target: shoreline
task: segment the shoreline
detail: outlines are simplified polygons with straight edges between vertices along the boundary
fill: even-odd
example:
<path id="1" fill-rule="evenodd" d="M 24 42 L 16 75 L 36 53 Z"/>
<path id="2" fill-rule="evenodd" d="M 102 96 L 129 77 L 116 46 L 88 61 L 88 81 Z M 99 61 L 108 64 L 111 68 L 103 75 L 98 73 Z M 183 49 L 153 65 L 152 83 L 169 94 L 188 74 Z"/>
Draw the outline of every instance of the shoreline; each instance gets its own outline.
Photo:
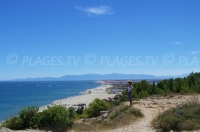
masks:
<path id="1" fill-rule="evenodd" d="M 39 107 L 39 112 L 43 111 L 43 110 L 47 109 L 48 106 L 52 106 L 59 105 L 67 107 L 65 108 L 73 107 L 77 108 L 77 104 L 86 104 L 86 108 L 95 98 L 104 99 L 115 96 L 117 94 L 109 94 L 109 89 L 113 88 L 113 85 L 107 84 L 103 81 L 99 81 L 96 83 L 100 83 L 100 86 L 94 87 L 95 88 L 86 89 L 86 90 L 82 92 L 78 92 L 81 94 L 77 95 L 68 97 L 58 100 L 54 100 L 52 103 Z M 0 125 L 5 121 L 5 120 L 1 121 L 0 120 Z"/>
<path id="2" fill-rule="evenodd" d="M 99 85 L 91 85 L 92 86 L 88 88 L 88 87 L 81 89 L 83 90 L 77 91 L 76 90 L 76 94 L 68 96 L 64 96 L 61 98 L 53 99 L 48 102 L 44 103 L 43 104 L 38 106 L 39 108 L 39 112 L 43 111 L 43 110 L 48 108 L 46 107 L 52 107 L 50 106 L 59 105 L 67 107 L 65 108 L 72 107 L 78 108 L 77 107 L 78 103 L 79 105 L 81 104 L 87 107 L 95 98 L 104 99 L 108 101 L 113 100 L 116 96 L 114 95 L 120 95 L 124 89 L 124 87 L 127 81 L 125 80 L 97 80 L 92 83 L 95 83 Z M 10 118 L 10 116 L 6 117 L 3 117 L 1 121 L 0 122 L 2 122 Z M 17 113 L 12 115 L 17 115 L 17 114 L 20 110 L 20 109 L 16 112 Z M 90 85 L 91 84 L 89 82 L 88 85 Z M 34 105 L 32 106 L 36 106 L 38 105 Z"/>
<path id="3" fill-rule="evenodd" d="M 43 111 L 43 110 L 47 109 L 48 106 L 52 106 L 57 105 L 65 106 L 66 108 L 71 107 L 75 107 L 79 104 L 86 104 L 86 108 L 95 98 L 104 99 L 115 96 L 117 94 L 109 94 L 109 89 L 113 88 L 113 86 L 102 81 L 97 82 L 101 84 L 101 85 L 97 87 L 89 89 L 85 90 L 87 91 L 79 92 L 82 94 L 78 95 L 69 97 L 58 100 L 53 101 L 51 104 L 46 105 L 39 108 L 39 112 Z"/>
<path id="4" fill-rule="evenodd" d="M 45 109 L 47 109 L 48 106 L 61 105 L 66 107 L 67 108 L 73 106 L 71 107 L 75 107 L 76 104 L 83 103 L 87 106 L 96 98 L 98 98 L 102 99 L 114 96 L 116 94 L 110 94 L 108 93 L 110 88 L 114 87 L 113 86 L 108 84 L 104 81 L 96 81 L 94 82 L 99 84 L 99 85 L 92 88 L 85 89 L 84 91 L 80 91 L 75 95 L 70 96 L 66 97 L 56 100 L 52 100 L 52 102 L 50 102 L 41 106 L 39 106 L 39 112 L 40 112 Z M 0 126 L 1 124 L 1 123 L 5 121 L 5 119 L 0 121 Z M 109 89 L 108 90 L 108 91 L 105 90 Z M 91 91 L 91 93 L 88 92 Z"/>

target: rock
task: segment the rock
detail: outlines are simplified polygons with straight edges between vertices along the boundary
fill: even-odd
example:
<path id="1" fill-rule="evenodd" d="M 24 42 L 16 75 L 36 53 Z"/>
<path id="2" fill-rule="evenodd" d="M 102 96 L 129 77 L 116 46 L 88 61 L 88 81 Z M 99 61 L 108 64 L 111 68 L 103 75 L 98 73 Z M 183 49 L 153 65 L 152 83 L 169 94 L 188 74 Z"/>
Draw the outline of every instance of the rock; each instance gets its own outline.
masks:
<path id="1" fill-rule="evenodd" d="M 161 108 L 165 108 L 165 106 L 164 105 L 160 105 Z"/>
<path id="2" fill-rule="evenodd" d="M 158 104 L 158 100 L 153 100 L 153 104 Z"/>
<path id="3" fill-rule="evenodd" d="M 172 104 L 176 104 L 176 102 L 172 101 L 171 102 Z"/>
<path id="4" fill-rule="evenodd" d="M 108 114 L 106 113 L 105 113 L 101 116 L 103 119 L 108 118 Z"/>
<path id="5" fill-rule="evenodd" d="M 106 113 L 108 113 L 108 111 L 100 111 L 100 115 L 102 115 Z"/>
<path id="6" fill-rule="evenodd" d="M 90 121 L 96 120 L 98 118 L 92 117 L 94 118 L 90 118 Z"/>
<path id="7" fill-rule="evenodd" d="M 158 128 L 159 128 L 159 123 L 157 122 L 155 122 L 155 127 Z"/>
<path id="8" fill-rule="evenodd" d="M 146 107 L 148 108 L 157 108 L 157 106 L 150 105 L 148 106 Z"/>
<path id="9" fill-rule="evenodd" d="M 90 123 L 92 121 L 90 120 L 95 120 L 91 118 L 91 119 L 84 119 L 84 123 Z"/>
<path id="10" fill-rule="evenodd" d="M 85 119 L 81 119 L 81 122 L 84 123 L 85 121 Z"/>

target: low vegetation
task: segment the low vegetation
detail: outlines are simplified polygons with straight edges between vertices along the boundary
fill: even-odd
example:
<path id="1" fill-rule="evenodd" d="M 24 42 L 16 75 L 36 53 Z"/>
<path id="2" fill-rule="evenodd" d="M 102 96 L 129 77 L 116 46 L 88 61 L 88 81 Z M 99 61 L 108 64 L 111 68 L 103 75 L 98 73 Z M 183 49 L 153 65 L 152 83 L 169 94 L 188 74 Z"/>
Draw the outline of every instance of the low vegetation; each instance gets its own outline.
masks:
<path id="1" fill-rule="evenodd" d="M 2 126 L 13 130 L 21 130 L 29 128 L 38 129 L 49 129 L 54 131 L 55 127 L 56 129 L 56 131 L 61 131 L 69 129 L 73 126 L 75 117 L 75 112 L 73 108 L 66 109 L 65 107 L 61 106 L 55 106 L 51 107 L 47 107 L 49 108 L 41 112 L 38 112 L 38 107 L 30 107 L 24 108 L 19 112 L 18 116 L 10 118 L 3 123 Z"/>
<path id="2" fill-rule="evenodd" d="M 166 79 L 165 79 L 161 81 L 156 84 L 155 82 L 150 83 L 146 80 L 142 80 L 139 82 L 134 82 L 133 86 L 134 88 L 132 95 L 136 100 L 147 97 L 153 95 L 164 95 L 173 93 L 175 94 L 179 94 L 196 93 L 200 93 L 200 73 L 195 73 L 191 72 L 189 76 L 183 78 L 179 78 L 173 79 L 174 78 Z M 122 101 L 127 101 L 128 99 L 127 95 L 127 91 L 128 90 L 124 91 L 121 98 L 119 99 Z"/>
<path id="3" fill-rule="evenodd" d="M 39 108 L 37 107 L 30 107 L 24 108 L 20 111 L 16 117 L 12 117 L 4 122 L 2 126 L 13 130 L 17 130 L 30 129 L 28 128 L 34 129 L 51 130 L 56 132 L 61 131 L 59 132 L 66 131 L 72 128 L 73 130 L 80 131 L 94 131 L 96 130 L 116 128 L 116 126 L 121 126 L 129 124 L 133 121 L 137 119 L 138 117 L 142 117 L 143 115 L 140 110 L 133 108 L 128 107 L 130 106 L 124 106 L 122 102 L 118 101 L 107 102 L 99 99 L 95 99 L 92 103 L 90 103 L 88 108 L 84 110 L 77 110 L 76 112 L 74 108 L 70 108 L 66 109 L 65 107 L 61 106 L 55 106 L 49 107 L 41 112 L 38 112 Z M 102 111 L 108 111 L 107 116 L 106 118 L 102 118 L 100 115 L 101 110 Z M 86 122 L 76 123 L 79 120 L 90 120 L 89 122 L 85 123 Z"/>
<path id="4" fill-rule="evenodd" d="M 89 119 L 90 120 L 85 119 L 84 122 L 79 123 L 75 123 L 74 127 L 73 125 L 73 130 L 78 131 L 98 131 L 111 129 L 115 129 L 121 127 L 125 125 L 129 125 L 131 123 L 135 121 L 139 118 L 143 117 L 143 115 L 140 110 L 132 107 L 126 106 L 122 103 L 120 104 L 116 103 L 112 103 L 111 107 L 108 109 L 108 113 L 107 118 L 100 117 Z"/>
<path id="5" fill-rule="evenodd" d="M 110 105 L 110 103 L 104 101 L 97 98 L 93 101 L 93 102 L 89 104 L 89 107 L 85 110 L 83 112 L 81 116 L 81 117 L 85 118 L 89 118 L 96 117 L 100 116 L 100 111 L 104 111 L 109 109 Z"/>
<path id="6" fill-rule="evenodd" d="M 159 115 L 155 121 L 154 122 L 154 127 L 157 129 L 162 129 L 162 131 L 168 131 L 172 130 L 179 131 L 190 131 L 200 129 L 200 103 L 197 98 L 194 97 L 194 99 L 177 107 L 167 111 Z"/>
<path id="7" fill-rule="evenodd" d="M 4 122 L 1 126 L 9 128 L 13 130 L 20 130 L 29 128 L 38 129 L 49 129 L 55 131 L 63 131 L 72 128 L 77 131 L 93 131 L 105 129 L 114 129 L 121 126 L 130 124 L 130 123 L 143 116 L 140 110 L 132 107 L 124 106 L 123 102 L 128 100 L 127 93 L 126 89 L 118 101 L 106 102 L 100 99 L 96 99 L 91 103 L 87 109 L 83 110 L 82 108 L 75 111 L 74 107 L 66 109 L 66 108 L 62 106 L 56 106 L 50 107 L 42 112 L 38 112 L 39 108 L 37 107 L 31 107 L 23 108 L 16 117 L 12 117 Z M 157 83 L 150 83 L 145 80 L 140 81 L 133 84 L 134 88 L 132 95 L 136 100 L 147 97 L 153 95 L 163 95 L 173 93 L 200 93 L 200 73 L 192 73 L 188 77 L 182 78 L 178 78 L 174 79 L 172 78 L 163 80 Z M 191 101 L 193 102 L 189 102 L 171 110 L 165 112 L 158 117 L 155 122 L 155 127 L 164 130 L 162 131 L 177 130 L 193 130 L 200 129 L 200 103 L 196 100 Z M 100 111 L 108 111 L 106 118 L 100 116 Z M 77 121 L 82 121 L 81 123 Z M 89 121 L 87 120 L 89 117 Z"/>

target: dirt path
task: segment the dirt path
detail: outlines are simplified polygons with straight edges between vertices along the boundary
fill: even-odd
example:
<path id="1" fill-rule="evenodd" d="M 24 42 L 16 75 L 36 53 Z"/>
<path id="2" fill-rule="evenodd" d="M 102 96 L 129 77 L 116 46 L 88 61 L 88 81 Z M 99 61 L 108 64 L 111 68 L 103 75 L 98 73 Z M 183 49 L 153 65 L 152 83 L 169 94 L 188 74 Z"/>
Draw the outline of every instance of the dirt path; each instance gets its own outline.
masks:
<path id="1" fill-rule="evenodd" d="M 122 127 L 114 130 L 106 131 L 107 132 L 156 132 L 156 130 L 155 129 L 151 127 L 151 124 L 152 120 L 156 118 L 158 114 L 159 114 L 168 109 L 172 108 L 189 100 L 195 99 L 194 98 L 194 97 L 190 95 L 191 96 L 184 95 L 186 96 L 179 95 L 175 95 L 177 96 L 171 96 L 150 98 L 145 99 L 138 101 L 137 100 L 133 106 L 134 107 L 141 109 L 141 110 L 144 115 L 144 117 L 138 120 L 132 124 L 127 126 Z M 199 100 L 200 102 L 200 95 L 198 95 Z M 200 131 L 194 131 L 196 132 L 200 132 Z M 127 103 L 126 103 L 127 105 L 129 104 Z"/>
<path id="2" fill-rule="evenodd" d="M 156 130 L 151 127 L 151 124 L 152 120 L 156 118 L 156 116 L 164 111 L 174 107 L 187 101 L 192 100 L 196 97 L 200 100 L 200 95 L 194 95 L 196 96 L 188 95 L 178 95 L 174 96 L 159 97 L 155 97 L 139 100 L 141 101 L 135 101 L 133 107 L 141 109 L 141 110 L 144 115 L 144 117 L 136 121 L 130 125 L 124 126 L 120 128 L 112 130 L 106 131 L 103 132 L 156 132 Z M 43 131 L 31 130 L 27 130 L 23 131 L 16 131 L 19 132 L 41 132 Z M 5 129 L 0 129 L 0 132 L 16 132 L 11 130 Z M 124 104 L 129 105 L 128 101 Z M 194 131 L 196 132 L 200 132 L 200 130 L 198 131 Z"/>

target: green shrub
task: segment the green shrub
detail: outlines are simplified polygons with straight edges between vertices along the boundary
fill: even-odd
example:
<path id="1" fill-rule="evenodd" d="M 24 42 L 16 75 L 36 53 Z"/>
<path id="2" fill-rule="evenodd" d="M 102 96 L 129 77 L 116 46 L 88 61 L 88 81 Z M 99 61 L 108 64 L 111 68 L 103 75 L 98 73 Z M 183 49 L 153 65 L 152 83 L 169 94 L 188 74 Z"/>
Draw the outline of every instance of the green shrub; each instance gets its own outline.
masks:
<path id="1" fill-rule="evenodd" d="M 180 130 L 183 130 L 190 131 L 199 129 L 199 126 L 200 122 L 196 122 L 196 120 L 191 119 L 193 120 L 189 119 L 180 124 Z"/>
<path id="2" fill-rule="evenodd" d="M 84 117 L 89 117 L 90 118 L 100 116 L 100 111 L 109 110 L 107 109 L 111 106 L 110 105 L 109 103 L 104 101 L 97 98 L 93 101 L 93 102 L 89 104 L 89 106 L 83 113 Z"/>
<path id="3" fill-rule="evenodd" d="M 39 108 L 37 107 L 31 107 L 23 108 L 19 113 L 17 117 L 13 117 L 5 121 L 2 126 L 14 130 L 20 130 L 30 128 L 40 128 L 38 129 L 48 128 L 54 130 L 56 127 L 56 131 L 63 131 L 68 129 L 71 128 L 74 123 L 75 115 L 75 113 L 74 108 L 70 108 L 66 109 L 65 107 L 61 106 L 54 106 L 52 107 L 48 107 L 48 109 L 41 111 L 43 112 L 38 112 Z"/>
<path id="4" fill-rule="evenodd" d="M 174 130 L 178 130 L 178 125 L 180 122 L 180 120 L 175 116 L 171 114 L 164 116 L 160 122 L 160 127 L 165 131 Z"/>
<path id="5" fill-rule="evenodd" d="M 112 101 L 110 102 L 110 106 L 114 106 L 112 107 L 116 106 L 119 106 L 121 103 L 121 101 L 117 100 L 116 101 Z"/>
<path id="6" fill-rule="evenodd" d="M 164 131 L 174 130 L 181 131 L 186 130 L 190 131 L 200 129 L 200 125 L 199 127 L 200 121 L 200 104 L 196 98 L 192 98 L 194 99 L 186 103 L 179 106 L 178 107 L 171 110 L 167 111 L 160 115 L 158 120 L 160 128 Z"/>
<path id="7" fill-rule="evenodd" d="M 136 117 L 143 117 L 144 116 L 142 112 L 138 109 L 133 107 L 130 108 L 129 106 L 122 106 L 122 107 L 115 111 L 110 117 L 111 121 L 112 120 L 119 117 L 121 115 L 125 113 L 128 113 L 130 115 L 131 114 L 135 116 Z"/>
<path id="8" fill-rule="evenodd" d="M 82 106 L 80 109 L 79 107 L 76 111 L 77 114 L 80 115 L 83 113 L 84 109 Z"/>
<path id="9" fill-rule="evenodd" d="M 59 132 L 60 131 L 61 131 L 71 128 L 74 122 L 75 117 L 75 113 L 74 108 L 70 108 L 66 109 L 65 107 L 61 106 L 54 106 L 52 107 L 47 107 L 49 108 L 45 110 L 37 114 L 36 114 L 34 118 L 33 117 L 31 121 L 32 123 L 32 127 L 44 128 L 48 128 L 52 129 L 57 128 Z"/>
<path id="10" fill-rule="evenodd" d="M 128 101 L 128 91 L 126 90 L 124 91 L 123 91 L 121 96 L 120 97 L 120 101 L 123 102 Z"/>
<path id="11" fill-rule="evenodd" d="M 147 90 L 143 91 L 142 91 L 140 95 L 141 95 L 141 98 L 146 97 L 150 96 L 149 95 Z"/>
<path id="12" fill-rule="evenodd" d="M 130 108 L 129 111 L 129 112 L 135 116 L 136 117 L 143 117 L 144 116 L 142 112 L 138 109 L 133 107 L 134 108 Z"/>
<path id="13" fill-rule="evenodd" d="M 121 96 L 120 97 L 120 102 L 122 102 L 129 101 L 128 97 L 128 93 L 126 89 L 125 91 L 123 91 Z M 139 93 L 135 90 L 132 91 L 132 96 L 133 100 L 137 100 L 141 98 L 141 94 L 139 91 Z M 147 93 L 148 95 L 148 92 Z"/>
<path id="14" fill-rule="evenodd" d="M 23 129 L 22 122 L 22 120 L 20 118 L 16 117 L 11 117 L 11 118 L 5 121 L 2 125 L 2 127 L 4 127 L 14 130 L 18 130 Z"/>
<path id="15" fill-rule="evenodd" d="M 189 88 L 190 87 L 183 87 L 182 92 L 183 93 L 190 93 L 191 92 Z"/>
<path id="16" fill-rule="evenodd" d="M 10 129 L 17 130 L 29 128 L 31 127 L 30 123 L 31 125 L 30 121 L 33 116 L 35 116 L 39 109 L 38 107 L 32 106 L 31 107 L 23 108 L 22 108 L 20 112 L 19 112 L 17 117 L 12 117 L 4 122 L 3 125 L 8 128 Z"/>
<path id="17" fill-rule="evenodd" d="M 19 113 L 19 118 L 21 119 L 23 127 L 25 128 L 29 128 L 30 126 L 30 121 L 33 116 L 38 112 L 39 108 L 37 107 L 31 106 L 33 107 L 22 108 L 22 109 Z"/>
<path id="18" fill-rule="evenodd" d="M 139 100 L 140 99 L 140 95 L 134 90 L 132 92 L 133 96 L 133 100 Z M 127 96 L 128 96 L 128 95 L 127 94 Z"/>
<path id="19" fill-rule="evenodd" d="M 110 118 L 112 120 L 119 117 L 121 115 L 129 108 L 128 106 L 124 106 L 122 107 L 117 110 L 116 111 L 116 112 L 111 115 Z"/>

